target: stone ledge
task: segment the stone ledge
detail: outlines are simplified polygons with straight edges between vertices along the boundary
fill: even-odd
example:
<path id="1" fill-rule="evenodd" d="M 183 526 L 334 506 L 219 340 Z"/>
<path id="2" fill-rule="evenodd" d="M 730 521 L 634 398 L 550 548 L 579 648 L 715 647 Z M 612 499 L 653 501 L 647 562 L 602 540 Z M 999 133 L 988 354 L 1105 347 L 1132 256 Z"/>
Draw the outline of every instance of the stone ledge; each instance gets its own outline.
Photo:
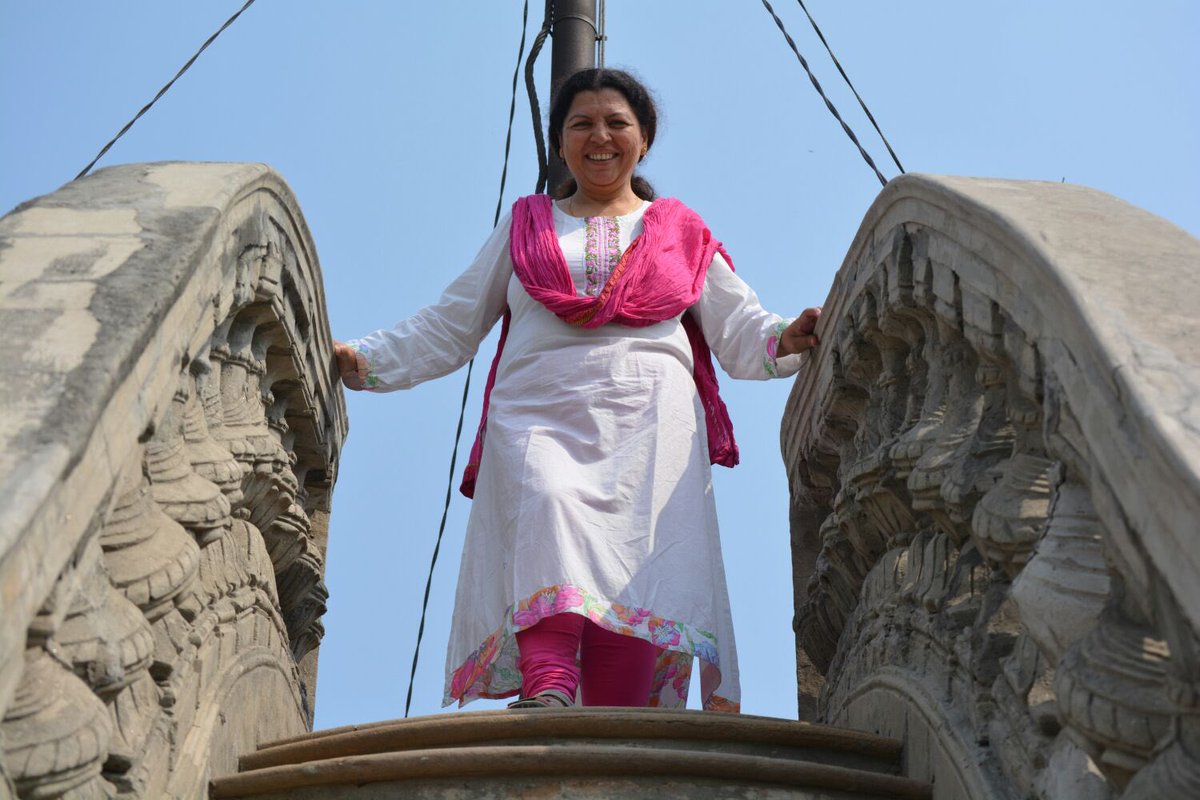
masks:
<path id="1" fill-rule="evenodd" d="M 900 741 L 861 732 L 775 718 L 684 711 L 590 708 L 467 712 L 338 728 L 271 743 L 240 759 L 240 769 L 251 770 L 355 755 L 504 742 L 531 744 L 531 740 L 543 740 L 548 744 L 564 741 L 637 741 L 641 747 L 702 751 L 711 747 L 771 748 L 784 757 L 809 759 L 880 772 L 895 772 L 901 749 Z"/>
<path id="2" fill-rule="evenodd" d="M 756 756 L 672 751 L 626 747 L 561 745 L 551 746 L 466 747 L 443 750 L 421 750 L 347 757 L 265 769 L 214 780 L 210 798 L 247 798 L 273 795 L 294 796 L 294 791 L 312 787 L 380 783 L 397 784 L 434 779 L 451 780 L 458 796 L 487 787 L 491 797 L 495 779 L 522 778 L 546 787 L 537 796 L 562 797 L 553 790 L 557 780 L 594 777 L 602 781 L 616 778 L 627 784 L 647 780 L 714 779 L 747 788 L 765 784 L 807 790 L 811 789 L 845 793 L 846 797 L 879 797 L 927 800 L 931 797 L 930 785 L 905 778 L 837 767 Z M 791 797 L 818 796 L 805 792 Z M 389 793 L 399 790 L 401 786 L 390 786 Z"/>

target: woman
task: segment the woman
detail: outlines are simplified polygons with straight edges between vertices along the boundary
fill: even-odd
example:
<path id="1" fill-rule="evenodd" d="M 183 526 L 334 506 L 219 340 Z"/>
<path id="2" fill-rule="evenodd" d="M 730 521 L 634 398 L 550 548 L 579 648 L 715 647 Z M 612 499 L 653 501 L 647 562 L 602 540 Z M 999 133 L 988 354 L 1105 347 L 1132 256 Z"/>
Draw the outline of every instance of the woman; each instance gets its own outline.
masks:
<path id="1" fill-rule="evenodd" d="M 475 498 L 468 524 L 446 670 L 445 704 L 522 693 L 517 707 L 572 705 L 580 694 L 585 705 L 684 706 L 694 656 L 700 659 L 704 708 L 737 711 L 739 700 L 736 658 L 711 486 L 710 461 L 731 466 L 738 460 L 731 427 L 717 392 L 708 347 L 733 377 L 762 379 L 795 374 L 800 354 L 817 344 L 815 307 L 790 323 L 763 310 L 698 216 L 676 200 L 659 199 L 634 170 L 654 143 L 657 111 L 646 89 L 624 71 L 594 69 L 575 74 L 561 86 L 549 118 L 550 140 L 574 178 L 554 195 L 518 199 L 466 272 L 451 284 L 438 303 L 387 330 L 335 347 L 341 378 L 350 389 L 396 390 L 449 373 L 468 361 L 495 322 L 503 317 L 501 343 L 485 390 L 484 415 L 462 489 Z"/>

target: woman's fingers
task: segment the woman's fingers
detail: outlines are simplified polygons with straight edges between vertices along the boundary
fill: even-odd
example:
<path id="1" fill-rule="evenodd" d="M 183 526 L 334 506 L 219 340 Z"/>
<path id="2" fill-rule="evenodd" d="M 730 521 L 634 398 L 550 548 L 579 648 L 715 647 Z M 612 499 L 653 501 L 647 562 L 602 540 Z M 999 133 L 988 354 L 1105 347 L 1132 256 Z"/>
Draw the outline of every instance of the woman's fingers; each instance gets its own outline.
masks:
<path id="1" fill-rule="evenodd" d="M 811 334 L 815 329 L 818 320 L 821 314 L 821 307 L 811 307 L 804 310 L 797 319 L 800 324 L 803 331 Z"/>
<path id="2" fill-rule="evenodd" d="M 814 347 L 819 344 L 819 338 L 814 332 L 821 310 L 818 306 L 804 310 L 784 331 L 780 339 L 780 345 L 776 355 L 783 356 L 801 353 Z"/>
<path id="3" fill-rule="evenodd" d="M 335 340 L 334 345 L 334 353 L 337 370 L 342 382 L 348 388 L 356 391 L 364 389 L 359 373 L 357 353 L 349 345 Z"/>

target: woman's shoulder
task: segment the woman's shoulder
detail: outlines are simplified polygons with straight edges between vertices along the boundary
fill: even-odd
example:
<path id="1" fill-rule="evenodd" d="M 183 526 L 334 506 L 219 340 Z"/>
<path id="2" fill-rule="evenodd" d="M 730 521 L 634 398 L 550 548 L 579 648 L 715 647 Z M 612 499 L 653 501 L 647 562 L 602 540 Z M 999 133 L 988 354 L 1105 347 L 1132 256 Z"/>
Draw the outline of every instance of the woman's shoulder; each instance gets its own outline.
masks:
<path id="1" fill-rule="evenodd" d="M 536 206 L 552 207 L 554 202 L 550 195 L 542 193 L 532 194 L 519 197 L 514 201 L 513 206 L 514 211 L 519 206 L 525 207 Z"/>
<path id="2" fill-rule="evenodd" d="M 533 228 L 553 227 L 553 200 L 546 194 L 534 194 L 520 197 L 514 202 L 511 208 L 511 224 L 513 229 L 522 230 Z"/>
<path id="3" fill-rule="evenodd" d="M 653 201 L 646 210 L 647 215 L 652 213 L 655 217 L 664 221 L 673 221 L 680 222 L 684 221 L 704 223 L 702 216 L 681 200 L 674 197 L 659 197 Z"/>

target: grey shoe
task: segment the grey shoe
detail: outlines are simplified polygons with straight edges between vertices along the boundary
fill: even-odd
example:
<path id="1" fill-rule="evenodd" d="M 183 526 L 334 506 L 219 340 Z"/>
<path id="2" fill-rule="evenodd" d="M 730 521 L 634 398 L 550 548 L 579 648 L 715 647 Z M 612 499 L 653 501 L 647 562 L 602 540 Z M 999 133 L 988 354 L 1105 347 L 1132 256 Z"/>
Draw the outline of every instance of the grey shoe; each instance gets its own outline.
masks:
<path id="1" fill-rule="evenodd" d="M 575 706 L 574 699 L 560 691 L 551 689 L 540 692 L 532 697 L 518 699 L 506 707 L 510 709 L 549 708 L 571 707 Z"/>

